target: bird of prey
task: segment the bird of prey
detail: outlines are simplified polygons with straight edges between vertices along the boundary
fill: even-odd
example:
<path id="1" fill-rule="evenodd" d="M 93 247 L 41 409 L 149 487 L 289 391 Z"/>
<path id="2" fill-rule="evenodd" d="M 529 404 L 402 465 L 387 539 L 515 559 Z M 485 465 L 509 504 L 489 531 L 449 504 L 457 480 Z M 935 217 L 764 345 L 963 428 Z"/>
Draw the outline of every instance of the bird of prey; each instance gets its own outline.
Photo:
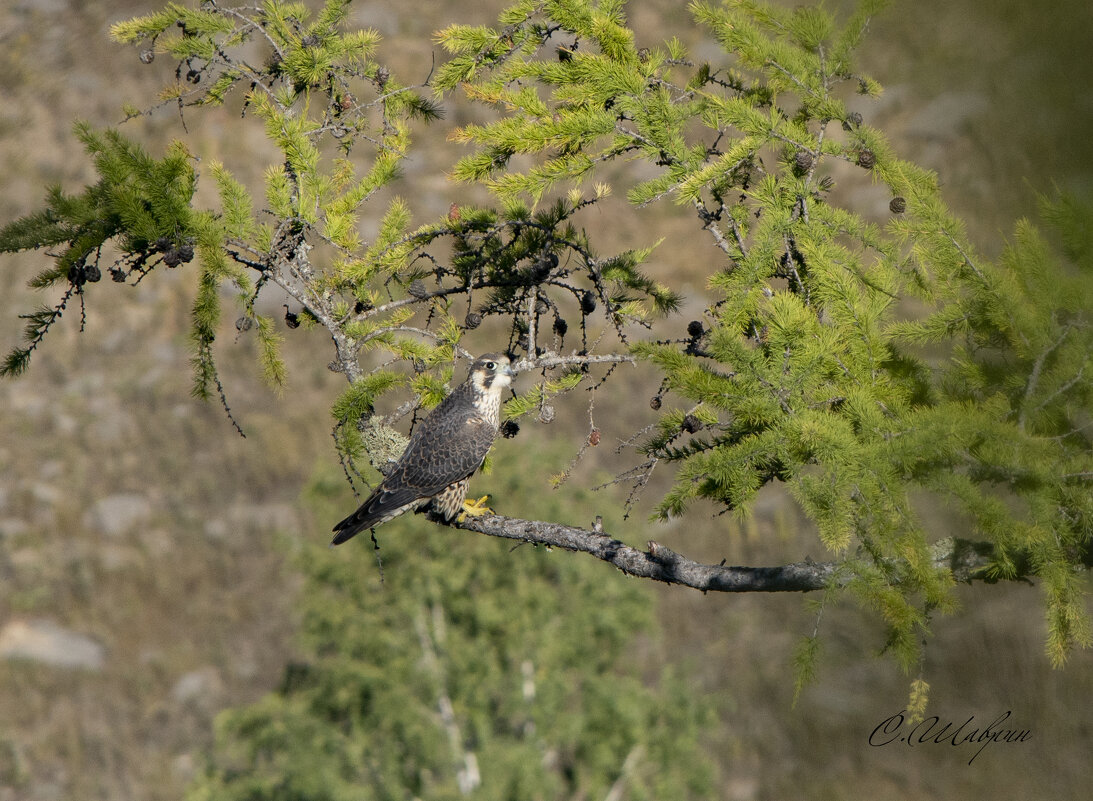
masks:
<path id="1" fill-rule="evenodd" d="M 489 353 L 479 357 L 472 366 L 465 382 L 450 393 L 428 416 L 418 423 L 403 454 L 372 493 L 356 511 L 334 526 L 333 545 L 343 543 L 362 531 L 384 523 L 410 510 L 423 510 L 429 505 L 449 522 L 463 510 L 469 478 L 482 464 L 498 431 L 502 390 L 511 384 L 514 372 L 507 356 Z"/>

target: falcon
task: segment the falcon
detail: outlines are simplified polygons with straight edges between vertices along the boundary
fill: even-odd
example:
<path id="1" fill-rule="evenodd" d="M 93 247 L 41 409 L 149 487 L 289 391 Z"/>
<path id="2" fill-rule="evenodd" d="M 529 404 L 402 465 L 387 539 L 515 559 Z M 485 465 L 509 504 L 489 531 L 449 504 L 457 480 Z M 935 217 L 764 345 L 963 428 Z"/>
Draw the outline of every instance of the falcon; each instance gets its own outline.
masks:
<path id="1" fill-rule="evenodd" d="M 334 526 L 333 545 L 341 544 L 365 529 L 373 528 L 411 510 L 423 511 L 429 506 L 449 522 L 463 510 L 470 476 L 480 468 L 498 432 L 502 391 L 511 384 L 514 372 L 507 356 L 489 353 L 481 356 L 473 363 L 466 381 L 450 393 L 428 416 L 418 423 L 403 454 L 393 468 L 355 512 Z"/>

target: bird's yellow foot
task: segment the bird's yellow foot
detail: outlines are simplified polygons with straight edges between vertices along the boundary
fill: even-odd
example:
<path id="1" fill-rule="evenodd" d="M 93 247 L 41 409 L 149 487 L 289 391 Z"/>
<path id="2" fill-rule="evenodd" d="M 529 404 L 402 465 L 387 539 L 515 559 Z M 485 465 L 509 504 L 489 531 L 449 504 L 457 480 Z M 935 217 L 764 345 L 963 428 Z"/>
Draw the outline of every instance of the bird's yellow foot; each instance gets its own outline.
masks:
<path id="1" fill-rule="evenodd" d="M 490 496 L 485 495 L 476 500 L 466 500 L 463 505 L 461 514 L 458 519 L 462 521 L 466 515 L 474 516 L 479 516 L 489 514 L 494 514 L 493 510 L 485 505 Z"/>

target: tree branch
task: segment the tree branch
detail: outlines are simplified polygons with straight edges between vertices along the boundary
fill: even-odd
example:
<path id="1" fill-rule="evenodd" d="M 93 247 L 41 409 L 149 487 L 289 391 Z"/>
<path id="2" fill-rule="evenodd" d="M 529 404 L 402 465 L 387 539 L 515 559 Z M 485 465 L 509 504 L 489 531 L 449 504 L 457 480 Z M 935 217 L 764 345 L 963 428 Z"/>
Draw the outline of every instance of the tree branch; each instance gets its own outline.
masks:
<path id="1" fill-rule="evenodd" d="M 534 359 L 523 358 L 519 360 L 513 365 L 513 369 L 518 372 L 571 365 L 609 364 L 627 363 L 636 365 L 637 359 L 627 354 L 572 354 L 568 356 L 554 354 L 553 352 L 546 352 Z"/>
<path id="2" fill-rule="evenodd" d="M 426 623 L 424 605 L 419 610 L 414 620 L 423 654 L 423 662 L 433 675 L 438 695 L 437 707 L 447 738 L 457 776 L 457 784 L 462 795 L 468 796 L 482 783 L 475 752 L 464 749 L 463 738 L 455 714 L 455 709 L 448 691 L 445 671 L 434 645 L 442 646 L 444 638 L 444 610 L 435 602 L 431 609 L 433 625 L 431 634 Z"/>
<path id="3" fill-rule="evenodd" d="M 453 527 L 517 541 L 587 553 L 612 564 L 626 574 L 707 591 L 736 592 L 801 592 L 823 589 L 836 570 L 836 564 L 809 561 L 776 567 L 738 567 L 702 564 L 686 558 L 655 542 L 649 542 L 649 551 L 642 551 L 627 545 L 600 530 L 590 530 L 542 521 L 531 521 L 495 515 L 466 516 L 462 521 L 450 523 Z"/>
<path id="4" fill-rule="evenodd" d="M 627 575 L 680 585 L 707 592 L 808 592 L 826 589 L 834 579 L 836 585 L 844 585 L 851 579 L 851 574 L 839 575 L 841 565 L 834 562 L 815 562 L 811 560 L 770 567 L 732 566 L 701 564 L 650 540 L 646 551 L 632 547 L 603 532 L 599 518 L 590 530 L 550 522 L 525 520 L 496 515 L 482 515 L 448 523 L 451 527 L 516 541 L 586 553 L 611 564 Z M 951 571 L 955 580 L 966 583 L 976 580 L 991 582 L 997 579 L 986 572 L 993 560 L 994 546 L 990 543 L 957 538 L 946 538 L 932 545 L 934 565 Z M 1031 571 L 1028 559 L 1015 559 L 1016 571 L 1010 580 L 1027 581 Z M 1093 548 L 1082 554 L 1081 562 L 1088 568 L 1093 567 Z"/>

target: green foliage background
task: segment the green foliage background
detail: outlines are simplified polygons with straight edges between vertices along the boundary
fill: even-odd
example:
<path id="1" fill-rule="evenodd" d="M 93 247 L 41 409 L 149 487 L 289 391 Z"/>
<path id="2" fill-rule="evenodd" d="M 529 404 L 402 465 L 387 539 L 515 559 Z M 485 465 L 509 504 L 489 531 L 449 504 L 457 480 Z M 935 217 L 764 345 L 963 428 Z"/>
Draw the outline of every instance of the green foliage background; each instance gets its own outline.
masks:
<path id="1" fill-rule="evenodd" d="M 648 683 L 635 657 L 639 640 L 656 638 L 650 593 L 633 581 L 604 581 L 599 566 L 547 551 L 423 530 L 419 520 L 404 518 L 376 532 L 381 547 L 329 550 L 324 544 L 292 539 L 293 561 L 306 577 L 300 597 L 302 659 L 289 665 L 280 689 L 255 705 L 224 714 L 218 721 L 217 744 L 209 775 L 190 793 L 192 799 L 399 799 L 424 798 L 539 799 L 605 795 L 617 781 L 628 798 L 707 798 L 713 790 L 713 765 L 700 744 L 702 731 L 712 723 L 711 707 L 672 669 Z M 565 514 L 558 496 L 535 497 L 516 468 L 520 460 L 511 450 L 498 459 L 489 483 L 503 506 L 518 503 L 547 518 Z M 332 472 L 313 482 L 306 495 L 317 519 L 330 518 L 344 499 L 341 477 Z M 465 754 L 470 754 L 481 780 L 469 781 Z M 540 457 L 550 460 L 560 448 L 544 445 Z M 582 505 L 587 499 L 579 491 L 571 502 Z"/>

